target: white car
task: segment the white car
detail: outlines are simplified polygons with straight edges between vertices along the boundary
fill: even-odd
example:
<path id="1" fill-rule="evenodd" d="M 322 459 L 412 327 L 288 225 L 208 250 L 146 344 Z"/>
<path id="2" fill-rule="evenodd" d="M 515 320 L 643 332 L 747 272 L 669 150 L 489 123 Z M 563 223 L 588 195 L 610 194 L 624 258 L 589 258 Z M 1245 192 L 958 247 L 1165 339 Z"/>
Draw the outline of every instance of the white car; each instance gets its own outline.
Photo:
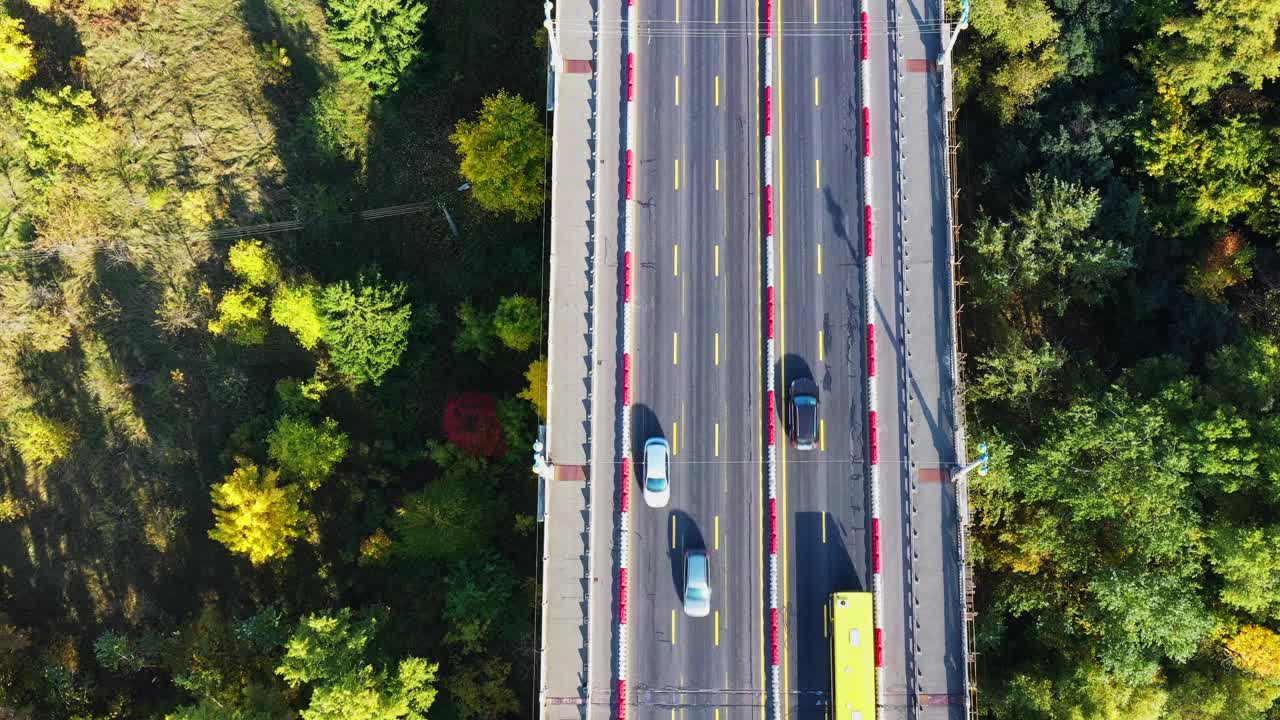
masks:
<path id="1" fill-rule="evenodd" d="M 706 617 L 710 612 L 710 604 L 711 592 L 708 555 L 705 550 L 691 550 L 685 553 L 685 585 L 683 603 L 685 613 L 691 617 Z"/>
<path id="2" fill-rule="evenodd" d="M 645 479 L 643 493 L 646 504 L 654 508 L 661 508 L 666 506 L 670 498 L 669 477 L 669 446 L 667 441 L 660 437 L 648 439 L 644 446 Z"/>

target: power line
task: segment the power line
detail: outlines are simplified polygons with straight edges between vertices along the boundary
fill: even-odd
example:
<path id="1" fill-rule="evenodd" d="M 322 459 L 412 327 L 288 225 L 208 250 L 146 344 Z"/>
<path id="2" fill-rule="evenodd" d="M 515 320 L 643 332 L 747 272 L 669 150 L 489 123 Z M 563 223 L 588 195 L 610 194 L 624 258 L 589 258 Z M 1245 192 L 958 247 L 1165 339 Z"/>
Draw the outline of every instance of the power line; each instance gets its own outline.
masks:
<path id="1" fill-rule="evenodd" d="M 176 233 L 162 237 L 153 235 L 148 238 L 157 240 L 174 239 L 208 239 L 214 241 L 233 240 L 300 230 L 306 227 L 360 221 L 371 221 L 430 211 L 435 206 L 436 200 L 430 200 L 371 209 L 340 215 L 319 218 L 305 221 L 296 219 L 265 223 L 220 228 L 208 231 Z M 128 248 L 133 241 L 111 241 L 103 240 L 84 246 L 65 244 L 42 247 L 30 247 L 0 252 L 0 259 L 47 259 L 70 253 Z M 441 194 L 442 197 L 456 191 Z M 85 240 L 98 240 L 92 237 Z"/>

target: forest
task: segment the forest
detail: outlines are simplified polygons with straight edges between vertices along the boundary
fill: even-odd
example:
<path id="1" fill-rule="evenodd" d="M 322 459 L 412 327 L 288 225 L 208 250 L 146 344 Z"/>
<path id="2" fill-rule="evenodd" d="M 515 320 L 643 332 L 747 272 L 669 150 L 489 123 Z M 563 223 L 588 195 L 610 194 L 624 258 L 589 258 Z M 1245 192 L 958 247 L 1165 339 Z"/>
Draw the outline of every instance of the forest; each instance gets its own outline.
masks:
<path id="1" fill-rule="evenodd" d="M 531 716 L 536 695 L 536 520 L 528 450 L 545 405 L 543 201 L 547 150 L 538 3 L 394 0 L 2 0 L 0 21 L 0 720 L 414 720 Z M 1280 720 L 1280 134 L 1280 4 L 1270 0 L 985 0 L 975 3 L 955 55 L 964 403 L 970 440 L 991 445 L 991 473 L 972 479 L 980 713 L 991 720 Z"/>
<path id="2" fill-rule="evenodd" d="M 1192 719 L 1255 720 L 1280 718 L 1280 180 L 1280 4 L 1270 0 L 985 0 L 975 3 L 956 55 L 961 331 L 969 440 L 991 444 L 990 474 L 972 479 L 980 712 L 992 720 Z"/>
<path id="3" fill-rule="evenodd" d="M 400 720 L 528 717 L 536 697 L 536 507 L 530 447 L 545 407 L 543 209 L 546 152 L 541 8 L 537 3 L 392 0 L 3 0 L 0 13 L 0 713 L 3 720 Z"/>

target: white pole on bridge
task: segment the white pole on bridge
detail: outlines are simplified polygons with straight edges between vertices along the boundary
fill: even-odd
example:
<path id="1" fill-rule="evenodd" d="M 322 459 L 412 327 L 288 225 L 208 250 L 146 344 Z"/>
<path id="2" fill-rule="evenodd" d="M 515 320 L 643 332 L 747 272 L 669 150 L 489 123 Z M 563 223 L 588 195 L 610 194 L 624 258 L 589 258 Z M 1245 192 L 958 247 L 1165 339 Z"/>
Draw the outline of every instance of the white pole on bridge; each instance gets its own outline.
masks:
<path id="1" fill-rule="evenodd" d="M 962 0 L 961 7 L 962 13 L 959 21 L 949 38 L 945 47 L 938 60 L 939 64 L 945 63 L 958 38 L 960 32 L 968 27 L 970 5 L 969 0 Z"/>
<path id="2" fill-rule="evenodd" d="M 560 65 L 560 50 L 554 22 L 552 18 L 553 3 L 548 0 L 544 3 L 544 19 L 543 26 L 547 30 L 548 38 L 548 45 L 551 55 L 551 61 L 553 72 L 558 73 L 558 69 Z"/>

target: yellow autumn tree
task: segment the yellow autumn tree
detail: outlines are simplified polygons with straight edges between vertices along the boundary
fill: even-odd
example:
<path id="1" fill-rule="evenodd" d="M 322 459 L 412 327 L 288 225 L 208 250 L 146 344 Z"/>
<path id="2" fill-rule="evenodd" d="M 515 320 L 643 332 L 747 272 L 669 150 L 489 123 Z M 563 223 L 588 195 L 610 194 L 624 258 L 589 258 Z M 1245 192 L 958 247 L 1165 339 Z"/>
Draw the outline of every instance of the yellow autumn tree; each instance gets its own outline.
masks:
<path id="1" fill-rule="evenodd" d="M 1241 669 L 1268 680 L 1280 680 L 1280 635 L 1265 627 L 1254 625 L 1245 625 L 1232 637 L 1225 642 L 1226 649 L 1234 664 Z"/>
<path id="2" fill-rule="evenodd" d="M 209 531 L 209 537 L 225 545 L 231 552 L 244 555 L 255 565 L 286 557 L 291 553 L 293 541 L 303 536 L 310 515 L 301 507 L 302 495 L 298 486 L 280 486 L 279 472 L 274 470 L 261 471 L 258 466 L 243 459 L 238 459 L 238 467 L 221 483 L 214 485 L 211 491 L 214 507 L 215 527 Z"/>
<path id="3" fill-rule="evenodd" d="M 0 16 L 0 86 L 12 87 L 30 78 L 34 73 L 34 57 L 31 39 L 24 33 L 24 20 Z"/>
<path id="4" fill-rule="evenodd" d="M 266 339 L 267 326 L 264 318 L 267 305 L 267 299 L 247 288 L 232 288 L 225 293 L 218 305 L 218 316 L 208 322 L 208 328 L 213 334 L 226 335 L 234 342 L 244 345 L 253 345 L 262 343 Z"/>
<path id="5" fill-rule="evenodd" d="M 20 411 L 7 421 L 7 439 L 18 452 L 25 464 L 33 468 L 42 468 L 50 465 L 66 456 L 76 436 L 72 427 L 30 411 Z"/>
<path id="6" fill-rule="evenodd" d="M 231 247 L 228 257 L 228 269 L 241 278 L 250 287 L 261 287 L 274 285 L 280 278 L 279 268 L 271 253 L 260 240 L 240 240 Z"/>
<path id="7" fill-rule="evenodd" d="M 531 362 L 525 374 L 528 386 L 517 396 L 532 403 L 540 419 L 545 420 L 547 415 L 547 358 L 543 356 Z"/>

